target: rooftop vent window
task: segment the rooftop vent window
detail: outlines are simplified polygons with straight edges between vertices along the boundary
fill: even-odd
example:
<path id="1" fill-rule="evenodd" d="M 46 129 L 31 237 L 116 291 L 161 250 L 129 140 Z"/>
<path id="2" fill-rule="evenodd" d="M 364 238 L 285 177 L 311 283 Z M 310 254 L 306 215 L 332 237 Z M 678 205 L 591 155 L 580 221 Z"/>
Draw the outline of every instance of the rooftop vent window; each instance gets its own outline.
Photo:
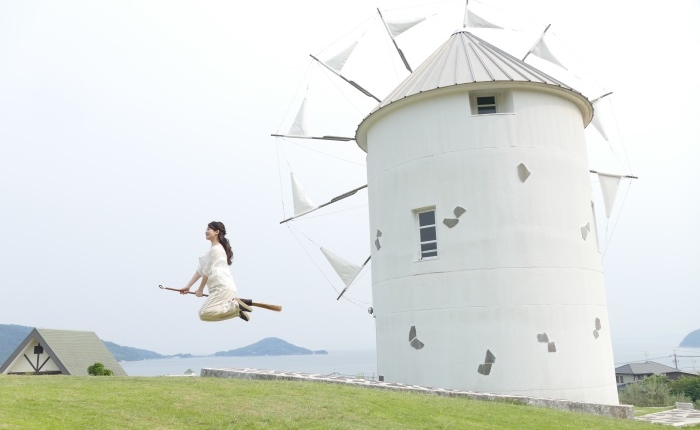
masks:
<path id="1" fill-rule="evenodd" d="M 496 102 L 496 96 L 479 96 L 481 97 L 476 97 L 477 111 L 478 114 L 488 114 L 497 113 Z"/>
<path id="2" fill-rule="evenodd" d="M 513 94 L 512 90 L 502 89 L 493 90 L 470 92 L 469 97 L 470 111 L 472 116 L 477 116 L 482 115 L 486 116 L 491 115 L 514 114 Z"/>

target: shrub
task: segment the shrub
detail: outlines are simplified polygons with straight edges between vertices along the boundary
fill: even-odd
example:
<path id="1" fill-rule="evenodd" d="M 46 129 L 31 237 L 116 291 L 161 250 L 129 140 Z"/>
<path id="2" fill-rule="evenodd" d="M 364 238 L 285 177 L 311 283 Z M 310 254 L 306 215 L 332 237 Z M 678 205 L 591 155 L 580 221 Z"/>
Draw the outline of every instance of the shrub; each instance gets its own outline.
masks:
<path id="1" fill-rule="evenodd" d="M 113 371 L 108 369 L 105 369 L 103 364 L 98 362 L 88 367 L 88 373 L 89 375 L 98 376 L 111 376 L 113 375 Z"/>
<path id="2" fill-rule="evenodd" d="M 658 407 L 674 405 L 678 401 L 688 401 L 688 399 L 677 394 L 672 395 L 670 387 L 670 382 L 667 376 L 663 375 L 653 375 L 641 381 L 630 385 L 625 390 L 621 392 L 619 397 L 622 404 L 628 404 L 640 407 Z"/>
<path id="3" fill-rule="evenodd" d="M 688 397 L 694 402 L 700 401 L 700 377 L 694 376 L 683 376 L 677 380 L 671 381 L 670 386 L 671 392 L 678 395 L 683 395 Z"/>

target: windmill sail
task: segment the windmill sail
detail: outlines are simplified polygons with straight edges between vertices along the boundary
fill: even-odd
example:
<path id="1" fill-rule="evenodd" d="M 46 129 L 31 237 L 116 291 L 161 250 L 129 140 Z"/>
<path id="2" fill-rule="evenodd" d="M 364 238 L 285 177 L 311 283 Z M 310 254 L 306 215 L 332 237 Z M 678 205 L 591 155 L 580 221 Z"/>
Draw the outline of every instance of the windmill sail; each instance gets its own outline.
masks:
<path id="1" fill-rule="evenodd" d="M 312 201 L 303 189 L 300 184 L 295 177 L 294 173 L 291 173 L 292 190 L 295 216 L 314 210 L 316 208 Z"/>
<path id="2" fill-rule="evenodd" d="M 592 103 L 595 112 L 591 122 L 595 128 L 606 141 L 609 140 L 606 133 L 601 116 L 599 113 L 600 111 L 598 108 L 598 101 Z"/>
<path id="3" fill-rule="evenodd" d="M 601 113 L 603 109 L 600 109 L 600 100 L 612 94 L 612 92 L 609 92 L 595 99 L 591 102 L 594 109 L 594 115 L 591 122 L 594 127 L 606 141 L 610 141 L 609 140 L 605 131 L 604 124 Z"/>
<path id="4" fill-rule="evenodd" d="M 398 37 L 398 36 L 420 23 L 425 21 L 426 17 L 420 17 L 415 19 L 396 21 L 384 21 L 387 27 L 392 38 Z"/>
<path id="5" fill-rule="evenodd" d="M 304 98 L 298 112 L 296 117 L 288 133 L 291 136 L 307 137 L 309 136 L 307 120 L 307 100 L 308 99 Z"/>
<path id="6" fill-rule="evenodd" d="M 345 64 L 357 45 L 359 41 L 354 41 L 353 43 L 329 59 L 325 60 L 324 63 L 331 68 L 337 72 L 340 73 Z"/>
<path id="7" fill-rule="evenodd" d="M 307 98 L 304 98 L 301 104 L 294 121 L 287 134 L 282 134 L 274 133 L 270 136 L 277 137 L 303 139 L 325 140 L 334 141 L 349 141 L 354 140 L 354 137 L 338 136 L 333 135 L 313 136 L 310 135 L 308 124 L 307 105 Z"/>
<path id="8" fill-rule="evenodd" d="M 336 255 L 324 248 L 321 248 L 321 251 L 329 262 L 333 268 L 340 277 L 346 286 L 349 286 L 360 271 L 361 267 L 353 264 Z"/>
<path id="9" fill-rule="evenodd" d="M 566 70 L 567 70 L 550 51 L 544 40 L 547 30 L 552 26 L 549 23 L 538 39 L 532 47 L 526 54 L 521 61 L 524 61 L 531 53 L 536 56 L 559 66 Z"/>
<path id="10" fill-rule="evenodd" d="M 613 209 L 620 180 L 623 175 L 618 175 L 598 173 L 599 180 L 603 197 L 606 215 L 609 219 Z"/>
<path id="11" fill-rule="evenodd" d="M 362 189 L 367 188 L 367 184 L 362 186 L 354 189 L 343 194 L 335 197 L 328 202 L 322 204 L 318 206 L 313 206 L 309 199 L 298 184 L 299 183 L 295 183 L 294 177 L 292 175 L 293 181 L 293 192 L 298 187 L 300 193 L 304 195 L 304 200 L 308 202 L 312 206 L 308 206 L 308 209 L 300 213 L 295 213 L 295 216 L 286 219 L 280 222 L 280 224 L 288 222 L 301 216 L 322 208 L 329 205 L 353 195 L 358 191 Z M 296 196 L 295 198 L 295 208 L 296 206 Z"/>
<path id="12" fill-rule="evenodd" d="M 383 16 L 380 10 L 377 7 L 378 14 L 394 45 L 404 65 L 409 72 L 413 72 L 403 52 L 399 47 L 395 39 L 399 35 L 425 20 L 425 17 L 408 20 L 398 21 L 386 21 Z"/>
<path id="13" fill-rule="evenodd" d="M 338 301 L 348 289 L 360 272 L 370 260 L 371 256 L 367 258 L 361 266 L 358 266 L 348 262 L 342 258 L 336 255 L 324 248 L 320 248 L 323 254 L 346 285 L 337 298 Z"/>
<path id="14" fill-rule="evenodd" d="M 381 103 L 381 100 L 372 94 L 355 82 L 343 76 L 340 72 L 324 62 L 320 60 L 315 56 L 310 54 L 310 57 L 339 77 L 348 83 L 367 96 L 372 98 L 376 100 L 377 102 Z"/>
<path id="15" fill-rule="evenodd" d="M 545 60 L 555 64 L 565 69 L 566 69 L 558 60 L 550 50 L 546 44 L 543 36 L 532 49 L 531 52 L 532 54 Z"/>
<path id="16" fill-rule="evenodd" d="M 502 29 L 504 28 L 490 22 L 476 14 L 468 10 L 466 14 L 466 19 L 464 23 L 464 27 L 479 28 L 485 28 Z"/>

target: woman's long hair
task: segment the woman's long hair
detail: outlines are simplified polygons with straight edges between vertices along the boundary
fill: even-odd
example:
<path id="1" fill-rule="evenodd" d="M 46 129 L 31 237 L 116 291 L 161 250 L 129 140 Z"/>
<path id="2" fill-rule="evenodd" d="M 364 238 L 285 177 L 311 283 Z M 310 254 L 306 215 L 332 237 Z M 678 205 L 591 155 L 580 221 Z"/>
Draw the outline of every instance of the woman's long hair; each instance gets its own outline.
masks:
<path id="1" fill-rule="evenodd" d="M 231 265 L 233 260 L 233 252 L 231 248 L 229 240 L 225 237 L 226 233 L 225 227 L 223 223 L 218 221 L 213 221 L 208 224 L 209 228 L 215 231 L 219 231 L 218 235 L 218 239 L 220 243 L 223 247 L 226 253 L 227 257 L 227 261 L 228 265 Z"/>

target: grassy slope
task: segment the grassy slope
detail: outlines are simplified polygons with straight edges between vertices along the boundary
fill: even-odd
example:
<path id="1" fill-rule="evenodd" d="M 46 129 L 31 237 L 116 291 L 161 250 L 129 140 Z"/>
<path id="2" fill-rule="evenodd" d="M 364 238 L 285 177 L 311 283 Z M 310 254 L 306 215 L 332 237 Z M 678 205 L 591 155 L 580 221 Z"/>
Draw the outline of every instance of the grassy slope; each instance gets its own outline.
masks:
<path id="1" fill-rule="evenodd" d="M 635 417 L 637 417 L 653 413 L 671 410 L 675 409 L 674 408 L 673 406 L 668 406 L 666 407 L 635 407 L 634 409 L 634 413 Z"/>
<path id="2" fill-rule="evenodd" d="M 0 429 L 235 429 L 467 429 L 659 429 L 658 425 L 543 409 L 511 404 L 486 402 L 319 383 L 282 381 L 258 381 L 231 379 L 171 377 L 120 377 L 0 376 Z"/>

